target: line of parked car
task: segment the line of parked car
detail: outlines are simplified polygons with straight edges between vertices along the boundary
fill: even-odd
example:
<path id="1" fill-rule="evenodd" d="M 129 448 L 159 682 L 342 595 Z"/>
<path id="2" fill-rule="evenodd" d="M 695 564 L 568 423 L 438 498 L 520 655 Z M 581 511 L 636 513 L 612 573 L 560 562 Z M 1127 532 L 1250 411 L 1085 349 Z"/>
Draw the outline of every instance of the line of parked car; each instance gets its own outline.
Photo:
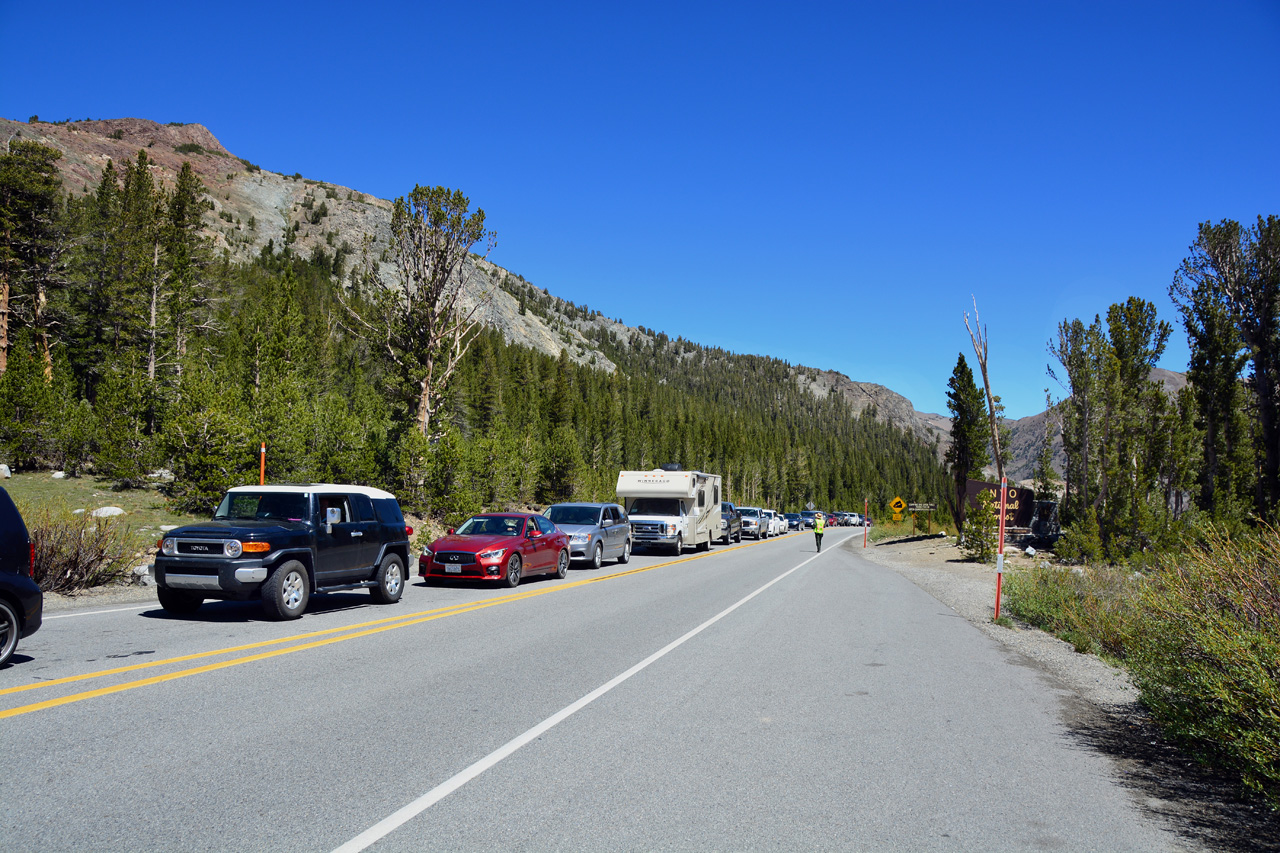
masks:
<path id="1" fill-rule="evenodd" d="M 401 598 L 411 555 L 408 541 L 412 535 L 394 495 L 369 487 L 326 484 L 284 484 L 230 488 L 211 520 L 170 531 L 159 543 L 154 568 L 159 604 L 174 615 L 192 615 L 205 600 L 260 600 L 269 619 L 289 619 L 301 617 L 313 594 L 367 588 L 376 603 L 393 604 Z M 543 574 L 564 578 L 572 561 L 598 570 L 607 559 L 627 563 L 635 547 L 708 549 L 712 537 L 727 545 L 749 536 L 758 540 L 812 527 L 821 511 L 785 513 L 720 500 L 720 477 L 701 472 L 621 472 L 619 495 L 639 493 L 624 499 L 640 513 L 645 506 L 644 525 L 634 525 L 625 506 L 617 503 L 559 503 L 541 513 L 499 512 L 476 514 L 428 545 L 418 558 L 418 575 L 427 580 L 472 579 L 516 587 L 525 576 Z M 4 489 L 0 492 L 0 667 L 11 659 L 19 640 L 35 632 L 42 623 L 43 596 L 34 579 L 35 548 L 18 511 Z M 826 525 L 860 525 L 864 521 L 858 513 L 826 513 Z M 718 537 L 714 512 L 720 506 Z"/>
<path id="2" fill-rule="evenodd" d="M 0 486 L 0 666 L 7 664 L 14 654 L 19 640 L 36 632 L 41 627 L 43 610 L 43 594 L 34 579 L 34 565 L 35 549 L 22 517 L 5 489 Z"/>

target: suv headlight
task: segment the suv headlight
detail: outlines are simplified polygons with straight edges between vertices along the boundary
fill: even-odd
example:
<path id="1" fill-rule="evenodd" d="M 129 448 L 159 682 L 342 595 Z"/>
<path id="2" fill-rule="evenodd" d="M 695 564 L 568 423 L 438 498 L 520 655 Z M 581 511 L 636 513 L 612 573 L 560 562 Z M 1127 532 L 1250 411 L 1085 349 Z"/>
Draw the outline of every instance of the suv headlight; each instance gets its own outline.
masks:
<path id="1" fill-rule="evenodd" d="M 236 558 L 240 556 L 243 550 L 241 542 L 237 540 L 224 540 L 223 547 L 225 557 Z"/>
<path id="2" fill-rule="evenodd" d="M 172 538 L 164 538 L 161 544 L 161 553 L 168 556 L 176 555 L 177 551 L 176 540 Z"/>

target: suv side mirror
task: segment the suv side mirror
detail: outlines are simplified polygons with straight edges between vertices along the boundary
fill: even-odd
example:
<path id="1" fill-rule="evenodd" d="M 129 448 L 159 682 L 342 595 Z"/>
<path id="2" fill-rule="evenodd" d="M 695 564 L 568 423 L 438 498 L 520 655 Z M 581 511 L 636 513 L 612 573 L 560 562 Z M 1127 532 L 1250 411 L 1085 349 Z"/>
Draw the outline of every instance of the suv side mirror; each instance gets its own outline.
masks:
<path id="1" fill-rule="evenodd" d="M 342 519 L 342 510 L 338 507 L 328 507 L 325 511 L 325 533 L 332 533 L 331 525 L 337 523 L 341 523 Z"/>

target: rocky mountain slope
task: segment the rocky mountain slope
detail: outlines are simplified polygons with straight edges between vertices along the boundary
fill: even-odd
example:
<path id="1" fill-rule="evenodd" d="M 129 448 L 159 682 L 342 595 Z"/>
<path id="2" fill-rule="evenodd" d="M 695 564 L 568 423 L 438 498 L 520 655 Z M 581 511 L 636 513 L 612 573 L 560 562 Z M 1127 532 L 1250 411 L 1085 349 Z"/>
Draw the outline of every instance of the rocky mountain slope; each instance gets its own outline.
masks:
<path id="1" fill-rule="evenodd" d="M 205 227 L 217 250 L 239 261 L 250 260 L 268 247 L 278 252 L 288 245 L 295 254 L 308 258 L 320 250 L 331 256 L 340 252 L 354 263 L 368 234 L 372 239 L 370 255 L 381 260 L 380 274 L 394 281 L 394 265 L 389 261 L 391 202 L 348 187 L 306 177 L 273 173 L 234 155 L 202 124 L 161 123 L 134 118 L 55 123 L 26 123 L 0 118 L 0 140 L 30 139 L 63 151 L 59 166 L 66 190 L 80 195 L 94 192 L 108 160 L 119 170 L 145 149 L 157 184 L 171 189 L 183 162 L 189 162 L 206 185 L 213 208 L 204 215 Z M 464 268 L 464 306 L 489 293 L 484 322 L 514 341 L 557 357 L 565 350 L 571 360 L 612 372 L 617 367 L 593 342 L 606 334 L 625 347 L 631 341 L 652 341 L 653 334 L 557 298 L 517 274 L 475 256 Z M 951 423 L 945 416 L 918 412 L 908 399 L 879 384 L 855 381 L 840 373 L 797 366 L 792 372 L 795 381 L 817 394 L 839 393 L 848 399 L 857 413 L 872 408 L 878 418 L 912 430 L 943 455 Z M 1014 422 L 1012 478 L 1029 478 L 1043 428 L 1044 413 Z"/>

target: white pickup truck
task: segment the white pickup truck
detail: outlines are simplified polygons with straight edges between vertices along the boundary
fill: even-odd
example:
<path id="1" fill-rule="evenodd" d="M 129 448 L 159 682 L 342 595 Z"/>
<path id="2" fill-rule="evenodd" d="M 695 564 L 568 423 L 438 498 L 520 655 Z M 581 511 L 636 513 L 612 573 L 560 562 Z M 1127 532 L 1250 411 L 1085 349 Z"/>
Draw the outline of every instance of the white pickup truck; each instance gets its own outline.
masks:
<path id="1" fill-rule="evenodd" d="M 712 540 L 720 535 L 721 517 L 721 476 L 694 471 L 656 469 L 652 471 L 620 471 L 616 492 L 630 518 L 634 545 L 666 548 L 678 556 L 686 546 L 702 551 L 708 550 Z"/>

